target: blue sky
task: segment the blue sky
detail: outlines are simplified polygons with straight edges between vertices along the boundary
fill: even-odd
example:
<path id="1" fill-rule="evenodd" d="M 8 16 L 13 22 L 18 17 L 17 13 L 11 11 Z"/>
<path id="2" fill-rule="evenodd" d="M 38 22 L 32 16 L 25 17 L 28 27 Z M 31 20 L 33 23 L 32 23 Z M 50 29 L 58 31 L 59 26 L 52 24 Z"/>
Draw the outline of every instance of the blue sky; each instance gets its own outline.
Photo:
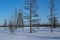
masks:
<path id="1" fill-rule="evenodd" d="M 14 11 L 16 7 L 18 9 L 23 8 L 24 4 L 23 6 L 23 0 L 0 0 L 0 24 L 3 24 L 4 23 L 4 19 L 7 19 L 7 22 L 10 18 L 10 17 L 14 15 Z M 46 17 L 50 15 L 49 12 L 50 14 L 49 10 L 50 12 L 49 7 L 49 0 L 39 0 L 38 4 L 39 6 L 39 8 L 38 13 L 40 17 L 38 18 L 42 18 L 41 19 L 42 24 L 43 22 L 46 23 L 48 19 L 47 18 L 49 17 Z M 60 21 L 60 0 L 55 0 L 56 2 L 55 1 L 56 6 L 55 4 L 57 16 L 59 19 Z"/>

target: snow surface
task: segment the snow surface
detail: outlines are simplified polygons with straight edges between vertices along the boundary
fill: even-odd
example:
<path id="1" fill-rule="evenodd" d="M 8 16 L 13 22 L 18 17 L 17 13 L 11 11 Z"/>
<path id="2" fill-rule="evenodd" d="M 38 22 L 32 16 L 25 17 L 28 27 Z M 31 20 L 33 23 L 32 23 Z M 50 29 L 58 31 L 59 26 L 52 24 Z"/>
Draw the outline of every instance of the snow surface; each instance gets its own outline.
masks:
<path id="1" fill-rule="evenodd" d="M 29 28 L 27 27 L 23 29 L 25 30 L 24 31 L 21 29 L 16 30 L 12 35 L 7 28 L 6 31 L 4 28 L 0 28 L 0 40 L 60 40 L 60 28 L 53 29 L 53 32 L 51 34 L 50 29 L 51 28 L 46 28 L 42 27 L 37 30 L 36 28 L 37 32 L 31 33 L 29 33 Z"/>

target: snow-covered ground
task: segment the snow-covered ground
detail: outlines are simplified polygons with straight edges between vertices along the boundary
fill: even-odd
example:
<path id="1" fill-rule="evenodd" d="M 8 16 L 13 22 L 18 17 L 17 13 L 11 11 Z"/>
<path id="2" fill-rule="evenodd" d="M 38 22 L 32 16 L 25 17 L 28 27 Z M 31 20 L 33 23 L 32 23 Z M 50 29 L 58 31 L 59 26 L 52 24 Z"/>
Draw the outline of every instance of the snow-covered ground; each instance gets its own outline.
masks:
<path id="1" fill-rule="evenodd" d="M 53 29 L 53 32 L 51 34 L 50 29 L 51 28 L 46 28 L 42 27 L 37 30 L 36 28 L 37 32 L 31 33 L 29 33 L 29 28 L 27 27 L 28 28 L 24 28 L 24 31 L 21 29 L 16 30 L 12 35 L 7 28 L 6 31 L 4 28 L 0 28 L 0 40 L 60 40 L 60 28 Z"/>

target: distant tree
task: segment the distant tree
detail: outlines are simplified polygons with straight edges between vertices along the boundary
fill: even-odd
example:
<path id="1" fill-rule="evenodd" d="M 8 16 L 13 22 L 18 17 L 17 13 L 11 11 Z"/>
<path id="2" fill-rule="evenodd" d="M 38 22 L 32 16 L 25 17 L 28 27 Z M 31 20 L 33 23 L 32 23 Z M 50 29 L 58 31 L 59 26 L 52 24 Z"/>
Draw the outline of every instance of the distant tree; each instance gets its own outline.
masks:
<path id="1" fill-rule="evenodd" d="M 23 20 L 23 13 L 21 8 L 18 13 L 18 14 L 17 18 L 18 16 L 17 21 L 17 25 L 20 27 L 18 28 L 22 27 L 23 28 L 24 27 Z"/>
<path id="2" fill-rule="evenodd" d="M 12 21 L 9 21 L 9 28 L 11 33 L 15 32 L 14 31 Z"/>
<path id="3" fill-rule="evenodd" d="M 15 33 L 14 32 L 16 29 L 13 17 L 9 20 L 8 27 L 9 25 L 9 30 L 11 33 Z"/>
<path id="4" fill-rule="evenodd" d="M 7 20 L 5 18 L 4 22 L 5 21 L 3 25 L 5 28 L 6 29 L 7 24 Z"/>
<path id="5" fill-rule="evenodd" d="M 38 16 L 37 12 L 38 8 L 38 0 L 25 0 L 24 5 L 25 3 L 24 8 L 26 11 L 27 9 L 29 14 L 30 12 L 30 15 L 26 16 L 28 20 L 29 18 L 30 20 L 30 33 L 32 33 L 32 20 L 35 20 L 31 17 L 37 17 Z"/>
<path id="6" fill-rule="evenodd" d="M 53 20 L 53 28 L 56 28 L 58 24 L 58 20 L 57 17 L 54 17 Z"/>
<path id="7" fill-rule="evenodd" d="M 15 8 L 14 15 L 14 24 L 16 30 L 18 28 L 17 24 L 18 12 L 17 8 Z"/>
<path id="8" fill-rule="evenodd" d="M 16 8 L 15 10 L 15 14 L 14 17 L 15 15 L 14 19 L 15 17 L 14 21 L 16 21 L 14 23 L 17 28 L 17 20 L 18 12 Z"/>

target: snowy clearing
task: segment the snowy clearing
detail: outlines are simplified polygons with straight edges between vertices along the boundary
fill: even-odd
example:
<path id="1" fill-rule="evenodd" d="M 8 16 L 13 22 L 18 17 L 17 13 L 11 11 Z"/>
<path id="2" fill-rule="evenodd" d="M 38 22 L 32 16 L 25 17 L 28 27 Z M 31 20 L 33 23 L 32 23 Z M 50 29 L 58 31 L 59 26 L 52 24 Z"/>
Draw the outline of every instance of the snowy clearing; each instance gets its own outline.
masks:
<path id="1" fill-rule="evenodd" d="M 12 34 L 10 33 L 8 29 L 5 30 L 4 28 L 0 28 L 0 40 L 60 40 L 60 28 L 52 29 L 54 30 L 51 34 L 50 29 L 51 28 L 45 28 L 43 27 L 39 29 L 38 32 L 33 33 L 29 33 L 29 29 L 28 31 L 29 28 L 24 28 L 24 32 L 22 29 L 19 29 Z"/>

